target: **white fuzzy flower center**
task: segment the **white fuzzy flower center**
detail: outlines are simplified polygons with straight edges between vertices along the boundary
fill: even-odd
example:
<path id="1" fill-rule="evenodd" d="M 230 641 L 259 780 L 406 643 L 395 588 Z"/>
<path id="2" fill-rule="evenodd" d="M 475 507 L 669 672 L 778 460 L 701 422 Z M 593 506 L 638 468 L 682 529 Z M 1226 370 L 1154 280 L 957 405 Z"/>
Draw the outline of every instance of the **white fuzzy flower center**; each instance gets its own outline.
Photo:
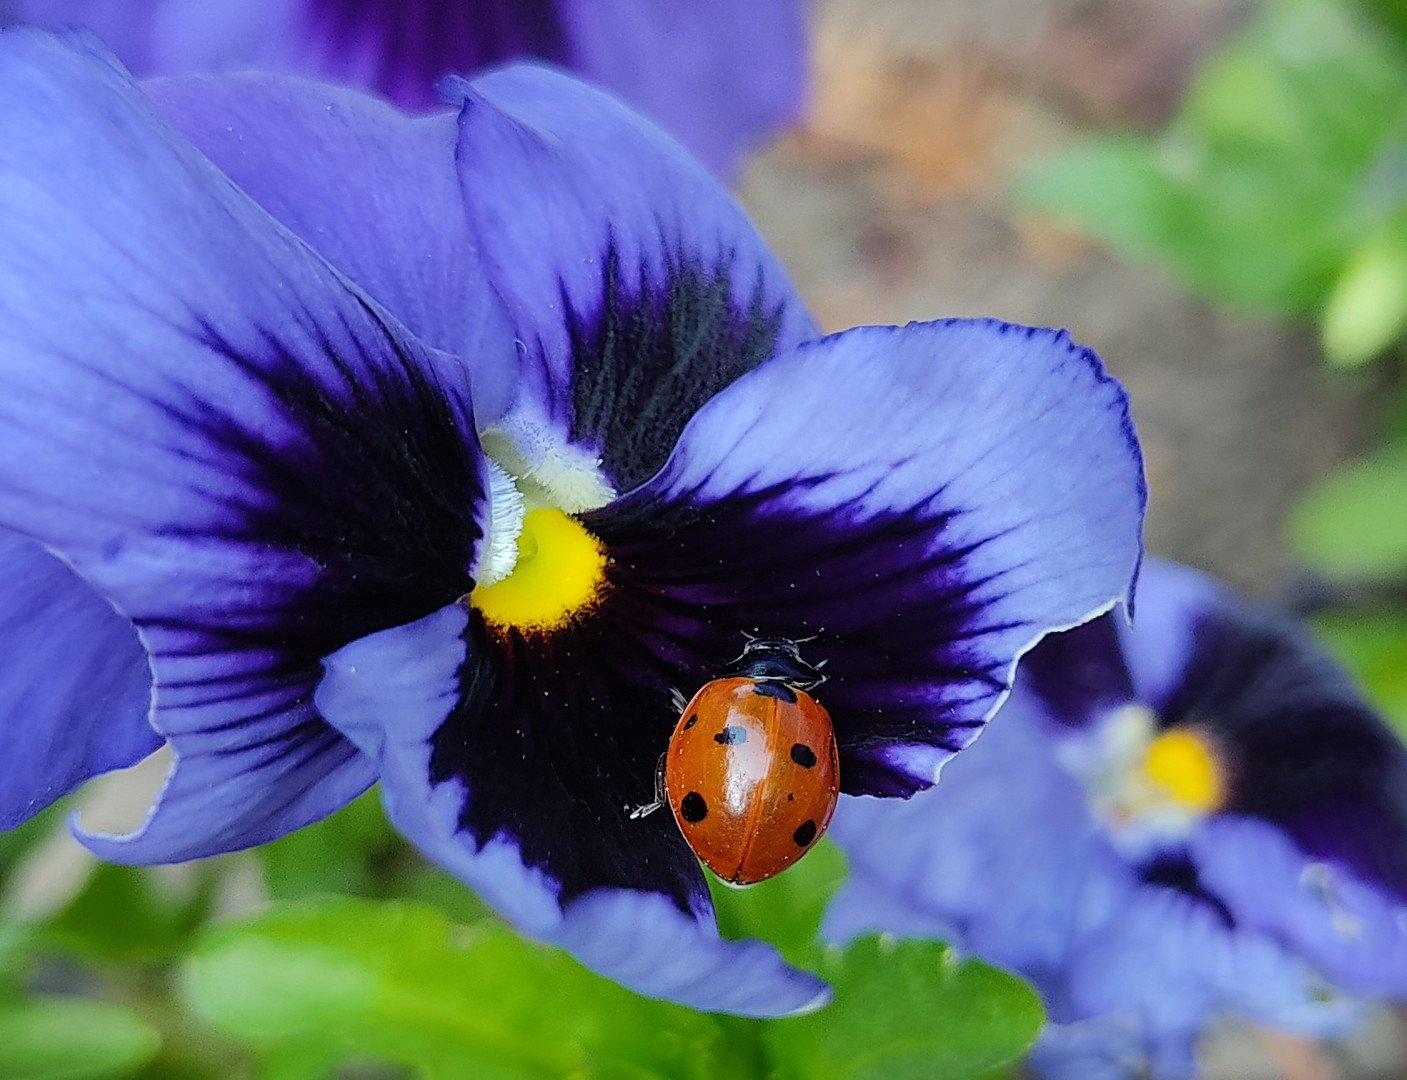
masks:
<path id="1" fill-rule="evenodd" d="M 616 495 L 601 473 L 600 462 L 575 447 L 559 445 L 519 425 L 512 431 L 491 428 L 480 435 L 486 455 L 489 489 L 486 539 L 475 571 L 476 587 L 469 599 L 490 625 L 531 633 L 558 630 L 599 601 L 605 587 L 606 549 L 575 515 L 608 503 Z"/>
<path id="2" fill-rule="evenodd" d="M 1194 724 L 1161 730 L 1154 710 L 1138 703 L 1119 708 L 1103 718 L 1085 738 L 1070 740 L 1061 754 L 1063 764 L 1083 781 L 1093 812 L 1121 848 L 1142 849 L 1186 837 L 1196 823 L 1224 803 L 1226 778 L 1213 741 Z"/>

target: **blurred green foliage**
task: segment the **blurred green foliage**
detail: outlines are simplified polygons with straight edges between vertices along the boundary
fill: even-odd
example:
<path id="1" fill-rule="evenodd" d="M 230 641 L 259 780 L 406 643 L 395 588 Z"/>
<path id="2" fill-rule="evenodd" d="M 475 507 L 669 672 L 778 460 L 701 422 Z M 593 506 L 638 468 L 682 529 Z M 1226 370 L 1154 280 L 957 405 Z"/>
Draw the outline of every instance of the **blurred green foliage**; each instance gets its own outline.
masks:
<path id="1" fill-rule="evenodd" d="M 98 1080 L 135 1076 L 156 1056 L 162 1039 L 156 1029 L 122 1006 L 74 996 L 33 995 L 22 998 L 0 999 L 0 1076 L 38 1080 Z"/>
<path id="2" fill-rule="evenodd" d="M 412 1064 L 429 1077 L 468 1076 L 503 1078 L 562 1076 L 703 1077 L 740 1074 L 734 1045 L 706 1015 L 642 998 L 587 972 L 559 950 L 530 943 L 496 921 L 457 927 L 435 908 L 405 901 L 382 902 L 327 897 L 277 906 L 258 918 L 213 931 L 189 961 L 184 987 L 189 1001 L 221 1028 L 247 1040 L 265 1056 L 334 1062 L 350 1054 Z"/>
<path id="3" fill-rule="evenodd" d="M 1249 21 L 1209 57 L 1194 75 L 1174 119 L 1160 133 L 1104 135 L 1037 164 L 1019 185 L 1018 197 L 1133 258 L 1157 262 L 1215 301 L 1316 322 L 1325 358 L 1339 366 L 1356 366 L 1390 351 L 1400 356 L 1407 329 L 1407 6 L 1399 0 L 1264 0 Z M 1289 550 L 1323 586 L 1328 610 L 1315 619 L 1323 638 L 1389 718 L 1407 733 L 1407 427 L 1400 417 L 1381 448 L 1341 467 L 1308 492 L 1288 523 Z"/>
<path id="4" fill-rule="evenodd" d="M 1393 441 L 1379 450 L 1335 471 L 1310 490 L 1293 512 L 1289 525 L 1289 542 L 1293 552 L 1322 575 L 1339 582 L 1407 580 L 1407 441 Z"/>
<path id="5" fill-rule="evenodd" d="M 1387 610 L 1374 613 L 1327 613 L 1317 617 L 1315 623 L 1327 646 L 1354 675 L 1378 708 L 1403 737 L 1407 740 L 1407 610 Z"/>
<path id="6" fill-rule="evenodd" d="M 1407 326 L 1407 19 L 1396 0 L 1356 4 L 1348 0 L 1271 0 L 1253 21 L 1199 69 L 1174 120 L 1159 134 L 1105 136 L 1042 163 L 1020 185 L 1019 196 L 1130 256 L 1161 262 L 1194 288 L 1225 302 L 1317 321 L 1327 358 L 1345 366 L 1369 360 L 1397 342 Z"/>
<path id="7" fill-rule="evenodd" d="M 1289 524 L 1290 550 L 1328 586 L 1336 601 L 1313 620 L 1327 646 L 1353 674 L 1374 703 L 1407 739 L 1407 556 L 1407 439 L 1397 438 L 1372 453 L 1337 469 L 1312 488 L 1295 509 Z"/>
<path id="8" fill-rule="evenodd" d="M 970 1080 L 998 1075 L 1030 1046 L 1043 1019 L 1037 997 L 1022 981 L 973 960 L 959 960 L 939 941 L 862 938 L 841 949 L 817 938 L 824 905 L 846 874 L 842 856 L 825 842 L 789 872 L 749 890 L 716 887 L 719 922 L 725 936 L 763 936 L 793 962 L 821 973 L 834 987 L 834 1002 L 809 1015 L 767 1022 L 708 1014 L 640 996 L 588 971 L 560 950 L 526 940 L 496 919 L 455 880 L 428 866 L 388 827 L 373 792 L 324 821 L 244 856 L 228 856 L 178 868 L 135 869 L 90 862 L 70 895 L 37 912 L 19 916 L 10 902 L 29 870 L 25 861 L 63 828 L 58 812 L 7 839 L 0 942 L 0 1078 L 145 1077 L 161 1080 L 364 1078 L 678 1078 L 723 1076 L 777 1080 L 931 1077 Z M 252 868 L 269 899 L 233 918 L 217 914 L 232 892 L 247 891 Z"/>

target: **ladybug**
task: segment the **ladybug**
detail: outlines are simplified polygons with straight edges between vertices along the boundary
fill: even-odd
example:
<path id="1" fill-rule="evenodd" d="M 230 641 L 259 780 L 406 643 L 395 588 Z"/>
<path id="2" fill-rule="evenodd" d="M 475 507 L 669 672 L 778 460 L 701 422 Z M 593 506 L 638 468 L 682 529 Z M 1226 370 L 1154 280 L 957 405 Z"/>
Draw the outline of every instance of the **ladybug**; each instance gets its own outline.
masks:
<path id="1" fill-rule="evenodd" d="M 663 793 L 687 842 L 705 865 L 726 882 L 742 886 L 769 878 L 795 863 L 825 833 L 839 796 L 838 750 L 829 713 L 808 693 L 826 679 L 822 672 L 802 659 L 796 642 L 783 638 L 754 638 L 720 676 L 705 684 L 684 707 L 666 750 L 663 766 Z"/>

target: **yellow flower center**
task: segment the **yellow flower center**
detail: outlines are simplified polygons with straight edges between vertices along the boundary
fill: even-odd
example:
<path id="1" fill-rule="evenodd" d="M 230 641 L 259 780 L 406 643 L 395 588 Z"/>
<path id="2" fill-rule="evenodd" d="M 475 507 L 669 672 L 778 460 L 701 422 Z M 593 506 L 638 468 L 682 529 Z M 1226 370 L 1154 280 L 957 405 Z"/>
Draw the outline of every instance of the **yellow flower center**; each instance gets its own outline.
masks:
<path id="1" fill-rule="evenodd" d="M 574 518 L 557 508 L 535 508 L 525 512 L 517 539 L 517 559 L 507 577 L 472 591 L 470 601 L 490 624 L 530 632 L 546 632 L 563 627 L 578 614 L 594 606 L 604 591 L 606 553 L 602 543 Z"/>
<path id="2" fill-rule="evenodd" d="M 1163 791 L 1167 798 L 1185 808 L 1203 813 L 1210 813 L 1221 805 L 1225 793 L 1224 782 L 1213 748 L 1204 737 L 1189 729 L 1175 729 L 1162 733 L 1148 743 L 1142 759 L 1141 770 L 1144 776 Z"/>

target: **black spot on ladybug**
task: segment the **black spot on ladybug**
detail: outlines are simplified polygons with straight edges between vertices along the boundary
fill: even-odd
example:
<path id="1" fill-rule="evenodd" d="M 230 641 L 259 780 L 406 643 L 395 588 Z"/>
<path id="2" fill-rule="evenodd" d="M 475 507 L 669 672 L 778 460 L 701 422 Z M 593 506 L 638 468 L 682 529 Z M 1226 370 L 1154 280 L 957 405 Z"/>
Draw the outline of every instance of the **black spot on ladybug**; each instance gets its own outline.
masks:
<path id="1" fill-rule="evenodd" d="M 787 796 L 787 801 L 789 802 L 794 801 L 794 793 L 789 792 Z"/>
<path id="2" fill-rule="evenodd" d="M 795 691 L 784 683 L 778 681 L 762 679 L 754 682 L 752 690 L 755 694 L 771 697 L 790 703 L 796 703 L 797 699 Z"/>
<path id="3" fill-rule="evenodd" d="M 793 840 L 800 847 L 806 847 L 815 839 L 817 832 L 817 827 L 814 820 L 808 819 L 793 832 Z"/>
<path id="4" fill-rule="evenodd" d="M 696 713 L 688 717 L 683 724 L 683 729 L 686 730 L 692 727 L 697 722 L 698 718 Z"/>
<path id="5" fill-rule="evenodd" d="M 680 804 L 680 813 L 684 820 L 690 823 L 697 823 L 701 821 L 707 816 L 708 810 L 706 802 L 701 794 L 695 791 L 691 791 L 684 796 Z M 814 834 L 814 822 L 811 827 Z"/>
<path id="6" fill-rule="evenodd" d="M 808 769 L 816 766 L 817 760 L 816 754 L 810 747 L 801 743 L 795 743 L 791 746 L 790 753 L 791 759 L 797 764 Z"/>
<path id="7" fill-rule="evenodd" d="M 745 727 L 737 725 L 728 725 L 714 735 L 714 740 L 721 745 L 734 745 L 746 742 L 748 738 L 748 733 Z"/>

